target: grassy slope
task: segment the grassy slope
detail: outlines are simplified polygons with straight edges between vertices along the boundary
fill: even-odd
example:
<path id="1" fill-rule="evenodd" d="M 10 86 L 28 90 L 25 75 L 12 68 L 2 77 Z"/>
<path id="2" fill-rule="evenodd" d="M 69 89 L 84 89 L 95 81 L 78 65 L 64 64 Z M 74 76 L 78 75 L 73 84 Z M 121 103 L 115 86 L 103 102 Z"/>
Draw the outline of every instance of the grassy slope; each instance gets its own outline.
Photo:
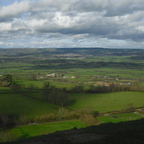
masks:
<path id="1" fill-rule="evenodd" d="M 79 130 L 79 128 L 83 128 L 87 126 L 81 122 L 77 120 L 72 120 L 70 121 L 56 122 L 45 124 L 35 125 L 21 126 L 11 129 L 10 131 L 16 135 L 18 136 L 16 137 L 21 137 L 26 138 L 35 136 L 39 135 L 52 133 L 57 131 L 61 131 L 71 129 L 75 127 L 77 127 Z"/>
<path id="2" fill-rule="evenodd" d="M 25 115 L 31 117 L 39 116 L 40 115 L 47 113 L 55 113 L 58 109 L 58 107 L 41 101 L 36 100 L 26 97 L 22 96 L 19 94 L 0 94 L 0 111 L 5 114 L 12 114 Z"/>
<path id="3" fill-rule="evenodd" d="M 80 109 L 80 108 L 89 106 L 94 108 L 96 111 L 103 112 L 111 111 L 115 110 L 124 109 L 127 105 L 131 103 L 132 104 L 136 107 L 143 106 L 144 104 L 144 93 L 142 92 L 114 92 L 116 93 L 112 93 L 94 94 L 74 94 L 70 95 L 71 99 L 75 99 L 76 101 L 75 103 L 70 105 L 70 107 L 76 109 Z"/>
<path id="4" fill-rule="evenodd" d="M 75 144 L 73 143 L 82 144 L 143 144 L 144 140 L 144 136 L 143 138 L 144 132 L 144 119 L 140 119 L 142 120 L 131 121 L 129 122 L 113 123 L 103 124 L 96 126 L 92 126 L 77 130 L 67 131 L 52 134 L 48 135 L 45 135 L 33 138 L 28 139 L 21 142 L 17 142 L 17 144 L 25 144 L 32 143 L 30 144 L 38 143 L 43 144 L 47 143 L 51 144 L 55 143 L 56 144 Z"/>

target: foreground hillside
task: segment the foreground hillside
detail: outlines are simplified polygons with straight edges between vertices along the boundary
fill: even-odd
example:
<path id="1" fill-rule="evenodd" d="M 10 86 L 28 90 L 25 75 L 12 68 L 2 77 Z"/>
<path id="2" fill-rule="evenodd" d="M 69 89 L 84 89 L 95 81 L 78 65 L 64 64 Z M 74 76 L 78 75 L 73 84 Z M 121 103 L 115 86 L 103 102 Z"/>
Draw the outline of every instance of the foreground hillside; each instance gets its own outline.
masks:
<path id="1" fill-rule="evenodd" d="M 114 124 L 115 123 L 102 124 L 98 126 L 93 126 L 81 129 L 75 129 L 75 128 L 71 130 L 58 132 L 49 135 L 45 135 L 33 138 L 27 139 L 27 140 L 15 143 L 16 144 L 96 144 L 94 143 L 101 144 L 143 144 L 144 142 L 144 136 L 143 138 L 144 132 L 144 119 L 139 120 L 127 122 L 123 122 Z"/>

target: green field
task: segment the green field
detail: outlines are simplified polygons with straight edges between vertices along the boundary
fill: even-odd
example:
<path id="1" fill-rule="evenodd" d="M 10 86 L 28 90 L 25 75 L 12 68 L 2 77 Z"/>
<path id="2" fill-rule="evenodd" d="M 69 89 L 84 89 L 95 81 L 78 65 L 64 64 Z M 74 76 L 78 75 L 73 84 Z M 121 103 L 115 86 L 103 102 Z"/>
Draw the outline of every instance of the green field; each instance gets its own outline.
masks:
<path id="1" fill-rule="evenodd" d="M 73 129 L 75 126 L 77 129 L 84 128 L 87 126 L 80 121 L 76 120 L 72 120 L 70 121 L 54 122 L 53 123 L 43 124 L 36 124 L 24 126 L 19 126 L 12 128 L 8 130 L 2 131 L 0 131 L 0 143 L 3 142 L 13 141 L 20 140 L 32 137 L 48 134 L 53 133 L 57 131 L 61 131 Z"/>
<path id="2" fill-rule="evenodd" d="M 58 110 L 58 106 L 53 105 L 40 101 L 23 96 L 19 94 L 0 94 L 0 109 L 1 113 L 6 114 L 15 114 L 21 116 L 26 115 L 26 116 L 34 118 L 34 117 L 39 116 L 43 114 L 50 113 L 54 113 Z"/>
<path id="3" fill-rule="evenodd" d="M 12 89 L 11 89 L 8 87 L 0 87 L 0 93 L 12 93 L 13 92 Z"/>
<path id="4" fill-rule="evenodd" d="M 35 125 L 21 126 L 11 129 L 10 131 L 15 134 L 19 137 L 24 137 L 22 138 L 26 137 L 24 138 L 33 137 L 39 135 L 52 133 L 58 131 L 68 130 L 73 128 L 75 127 L 79 129 L 79 128 L 83 128 L 87 126 L 80 121 L 76 120 L 71 120 L 73 121 L 68 121 L 56 122 L 52 123 Z"/>
<path id="5" fill-rule="evenodd" d="M 140 114 L 136 112 L 134 113 L 128 113 L 122 114 L 108 115 L 108 114 L 105 116 L 96 117 L 98 118 L 96 119 L 102 123 L 109 123 L 110 122 L 115 123 L 128 121 L 137 120 L 143 118 L 144 118 L 144 114 Z"/>
<path id="6" fill-rule="evenodd" d="M 102 112 L 106 112 L 116 110 L 126 109 L 124 108 L 129 104 L 133 104 L 134 107 L 137 107 L 144 106 L 144 93 L 142 92 L 113 92 L 115 93 L 110 93 L 92 94 L 72 94 L 70 95 L 71 99 L 75 99 L 76 101 L 75 103 L 70 105 L 69 107 L 76 109 L 80 109 L 84 107 L 88 107 L 89 106 L 93 108 L 97 111 Z"/>
<path id="7" fill-rule="evenodd" d="M 70 107 L 78 110 L 84 107 L 88 107 L 89 106 L 93 108 L 97 111 L 100 112 L 106 112 L 110 111 L 117 110 L 125 109 L 128 104 L 133 104 L 134 107 L 137 107 L 144 106 L 144 93 L 142 92 L 116 92 L 112 93 L 94 94 L 84 94 L 86 93 L 80 94 L 69 94 L 71 100 L 72 98 L 76 102 L 68 106 Z M 55 113 L 58 109 L 60 107 L 53 105 L 37 100 L 26 97 L 19 94 L 0 94 L 0 108 L 1 112 L 5 114 L 9 114 L 26 115 L 30 117 L 33 117 L 48 113 Z M 34 94 L 30 94 L 34 97 L 39 97 L 40 94 L 38 93 L 32 93 Z"/>

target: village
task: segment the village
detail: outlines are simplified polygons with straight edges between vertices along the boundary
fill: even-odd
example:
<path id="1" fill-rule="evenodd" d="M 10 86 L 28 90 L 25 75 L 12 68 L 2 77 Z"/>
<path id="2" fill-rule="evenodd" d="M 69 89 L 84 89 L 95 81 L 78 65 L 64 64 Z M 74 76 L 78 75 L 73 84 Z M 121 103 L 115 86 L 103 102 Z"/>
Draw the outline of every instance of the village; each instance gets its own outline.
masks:
<path id="1" fill-rule="evenodd" d="M 131 80 L 128 81 L 127 79 L 126 81 L 122 80 L 118 77 L 112 76 L 94 76 L 92 82 L 84 82 L 86 85 L 86 83 L 90 83 L 94 85 L 100 86 L 104 86 L 119 85 L 129 85 L 133 83 L 129 81 Z M 54 80 L 55 78 L 55 80 L 58 79 L 78 79 L 81 77 L 77 76 L 73 76 L 75 75 L 69 76 L 63 74 L 59 75 L 61 74 L 51 73 L 49 74 L 44 75 L 46 76 L 41 76 L 38 78 L 42 79 L 46 78 L 46 79 L 50 78 Z"/>

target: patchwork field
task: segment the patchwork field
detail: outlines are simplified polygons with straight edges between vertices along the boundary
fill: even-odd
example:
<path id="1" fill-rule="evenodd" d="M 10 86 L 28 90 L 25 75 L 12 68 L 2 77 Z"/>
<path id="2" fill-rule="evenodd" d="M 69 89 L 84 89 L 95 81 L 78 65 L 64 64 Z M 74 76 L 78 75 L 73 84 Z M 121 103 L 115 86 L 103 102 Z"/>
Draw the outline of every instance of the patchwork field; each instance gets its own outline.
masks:
<path id="1" fill-rule="evenodd" d="M 74 110 L 80 111 L 82 108 L 89 107 L 100 113 L 106 113 L 110 111 L 121 110 L 125 109 L 129 106 L 136 107 L 144 107 L 144 62 L 144 51 L 139 49 L 134 50 L 128 49 L 122 49 L 86 48 L 71 48 L 67 49 L 0 49 L 0 125 L 4 128 L 18 125 L 7 132 L 13 133 L 17 138 L 26 138 L 58 131 L 70 129 L 74 127 L 81 128 L 86 126 L 80 118 L 82 113 L 77 117 Z M 107 123 L 111 122 L 115 123 L 123 121 L 129 121 L 143 118 L 143 114 L 137 113 L 132 113 L 128 114 L 115 115 L 110 115 L 98 117 L 89 117 L 88 121 L 99 120 L 97 124 L 102 123 Z M 30 124 L 32 125 L 19 126 L 16 119 L 22 117 L 23 122 L 19 121 L 23 124 Z M 44 82 L 50 82 L 50 87 L 48 89 L 44 88 Z M 0 130 L 0 137 L 3 137 L 3 132 L 6 137 L 5 131 Z M 71 121 L 66 121 L 68 115 L 71 116 Z M 102 87 L 101 91 L 96 91 L 96 87 Z M 30 120 L 23 120 L 25 116 Z M 70 101 L 63 103 L 65 99 Z M 105 90 L 110 87 L 111 91 Z M 66 106 L 71 108 L 71 110 L 65 107 Z M 7 79 L 10 75 L 11 79 Z M 106 83 L 108 87 L 104 87 Z M 76 85 L 77 89 L 73 89 Z M 58 122 L 58 121 L 66 120 L 62 122 Z M 60 118 L 56 115 L 61 115 Z M 53 123 L 51 123 L 53 119 Z M 39 124 L 44 123 L 46 124 Z"/>
<path id="2" fill-rule="evenodd" d="M 92 94 L 80 93 L 82 94 L 69 94 L 70 98 L 71 99 L 75 102 L 68 106 L 74 109 L 79 110 L 82 108 L 87 107 L 91 107 L 96 111 L 101 112 L 105 112 L 124 109 L 128 106 L 127 105 L 131 104 L 135 107 L 140 107 L 144 106 L 144 93 L 142 92 L 116 92 L 112 93 Z M 51 113 L 55 113 L 59 108 L 58 106 L 54 105 L 44 102 L 30 98 L 23 96 L 19 94 L 0 94 L 0 108 L 2 113 L 7 114 L 26 115 L 30 117 L 34 117 L 39 116 L 43 114 Z M 39 98 L 40 93 L 32 93 L 31 96 Z"/>

